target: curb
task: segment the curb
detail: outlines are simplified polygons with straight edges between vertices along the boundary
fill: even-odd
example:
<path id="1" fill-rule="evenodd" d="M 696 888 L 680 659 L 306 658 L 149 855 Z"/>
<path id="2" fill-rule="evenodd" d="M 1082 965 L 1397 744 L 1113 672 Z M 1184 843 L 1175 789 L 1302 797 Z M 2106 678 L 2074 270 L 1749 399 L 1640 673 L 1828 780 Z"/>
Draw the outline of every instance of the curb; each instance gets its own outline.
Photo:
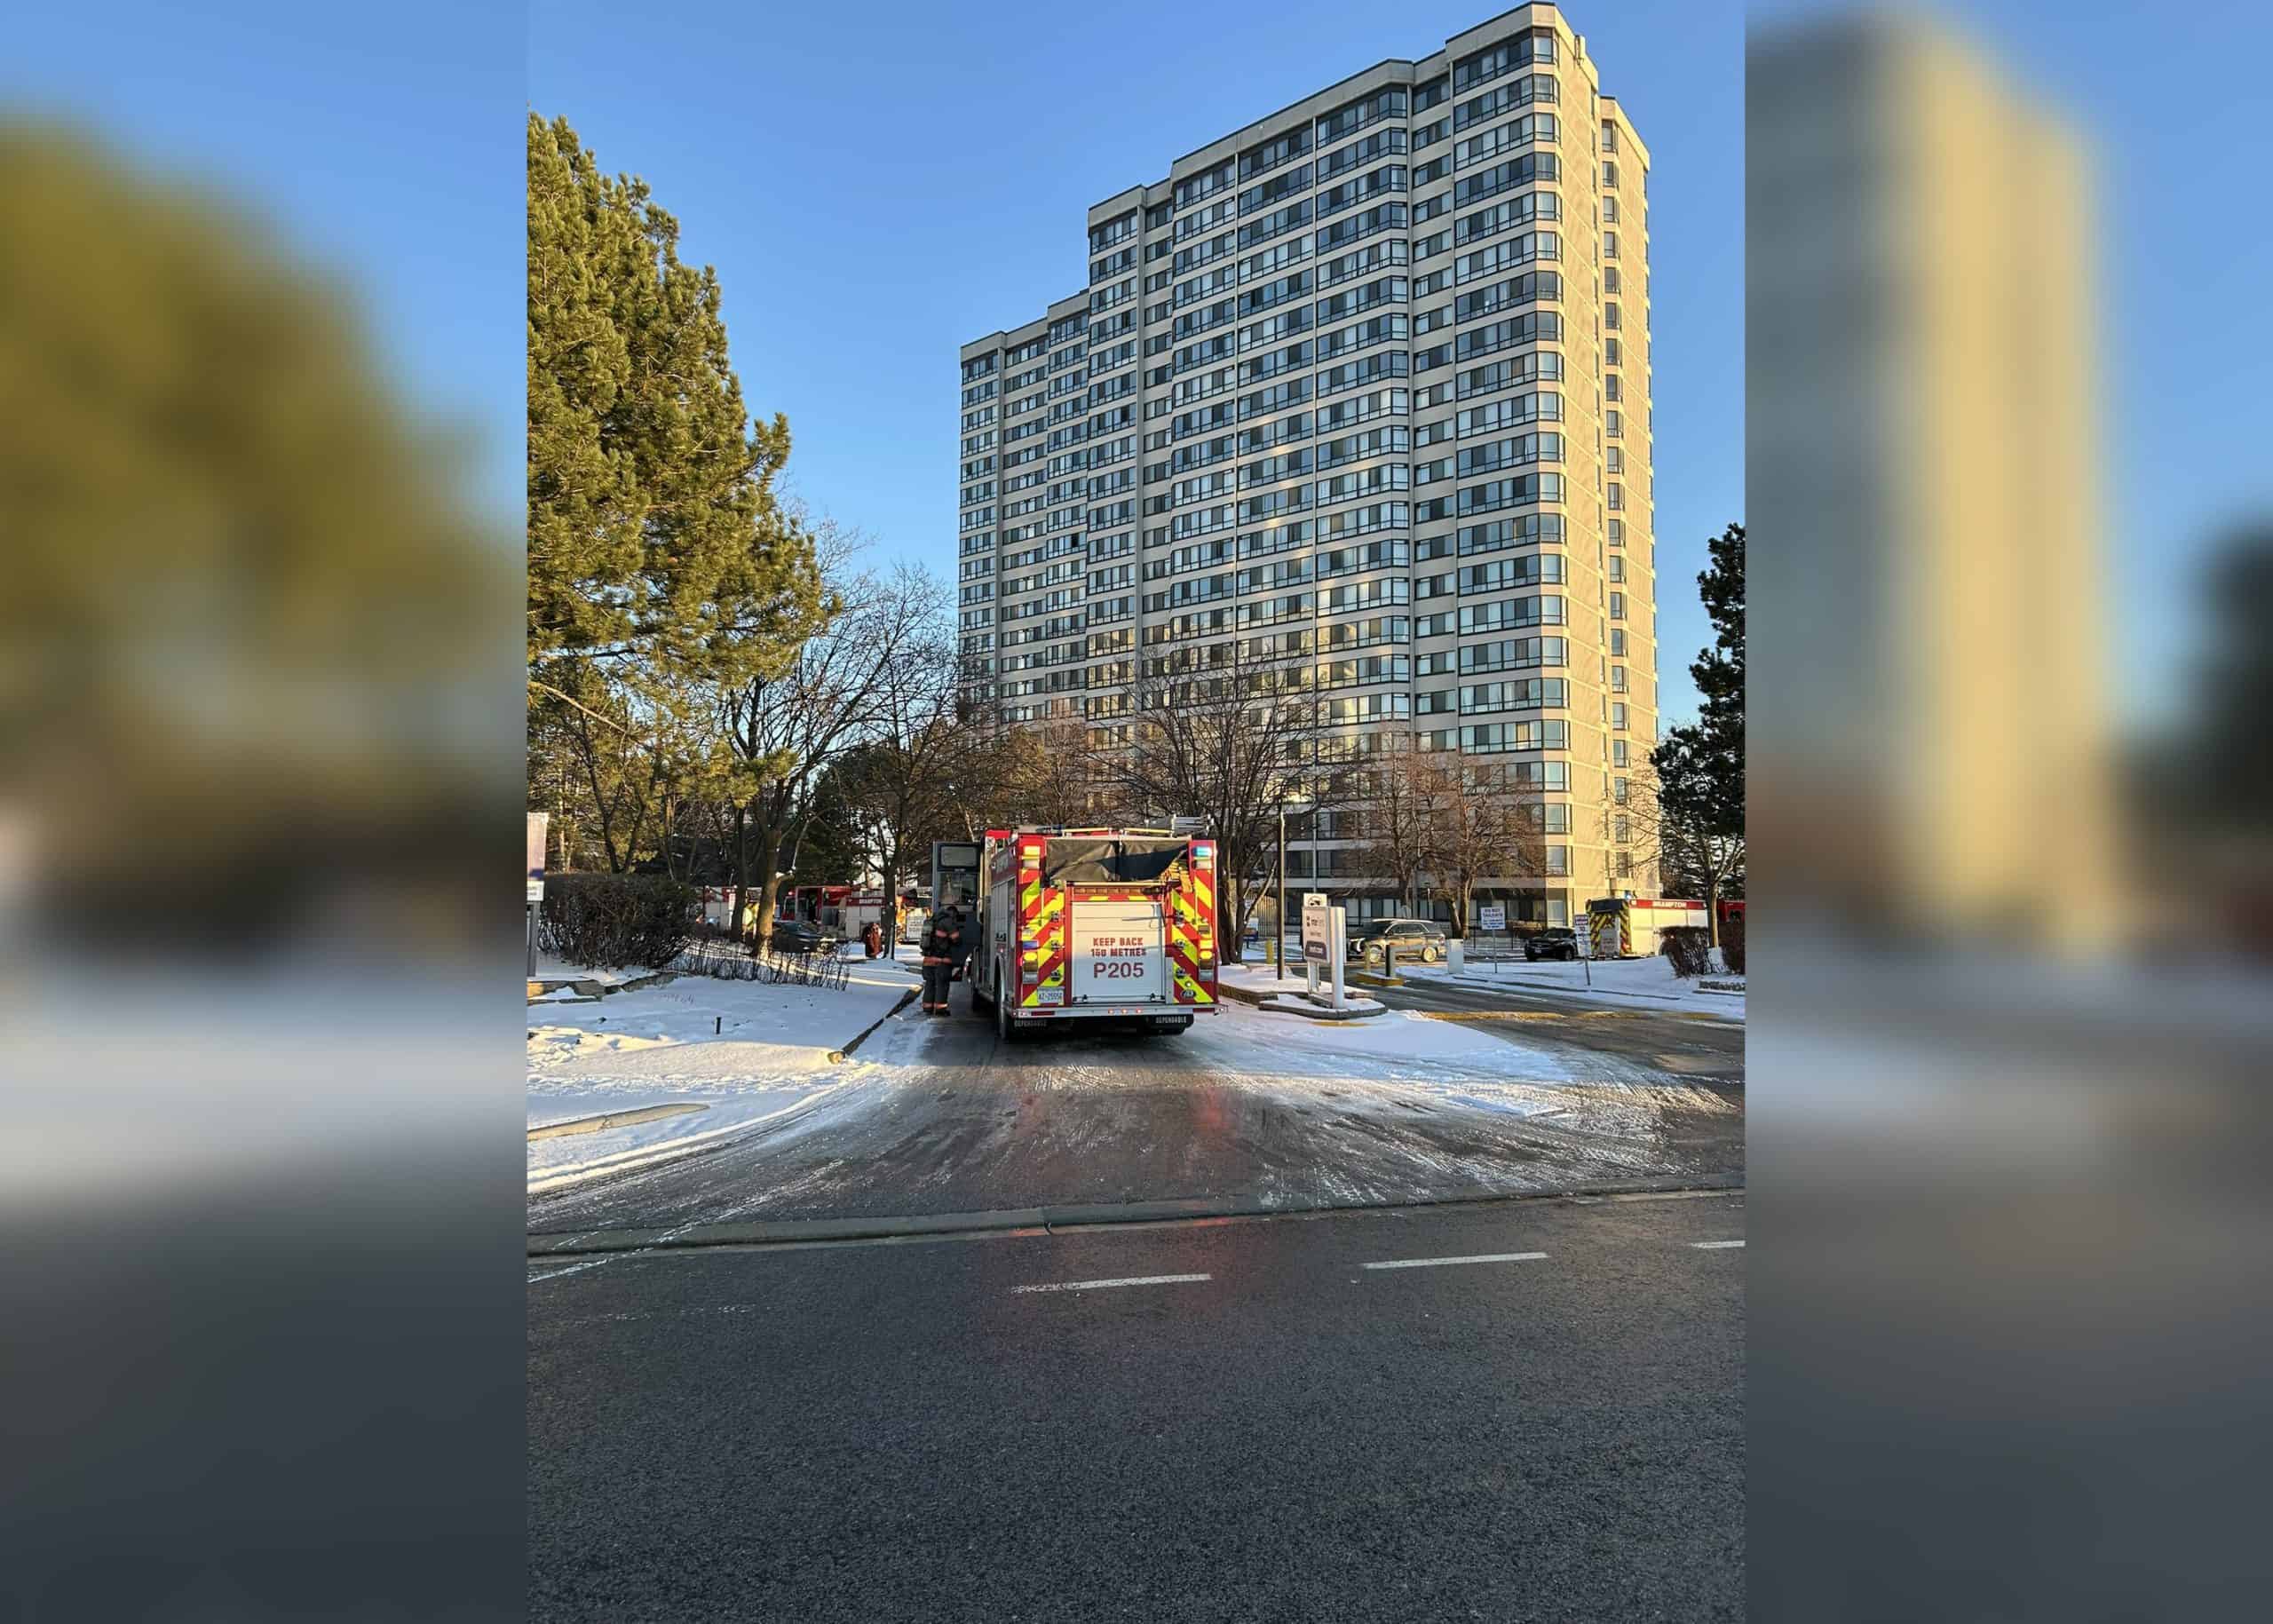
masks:
<path id="1" fill-rule="evenodd" d="M 917 998 L 922 989 L 918 986 L 904 992 L 892 1008 L 844 1045 L 842 1049 L 830 1051 L 829 1058 L 833 1064 L 841 1064 L 883 1024 L 907 1007 Z"/>
<path id="2" fill-rule="evenodd" d="M 611 1113 L 546 1124 L 528 1129 L 527 1137 L 530 1140 L 594 1132 L 614 1127 L 630 1125 L 669 1116 L 697 1113 L 709 1108 L 708 1105 L 688 1102 L 661 1105 L 622 1113 Z"/>
<path id="3" fill-rule="evenodd" d="M 530 1233 L 527 1238 L 528 1257 L 561 1257 L 646 1251 L 989 1234 L 1024 1231 L 1054 1234 L 1065 1231 L 1203 1219 L 1255 1219 L 1444 1207 L 1485 1207 L 1531 1201 L 1741 1192 L 1746 1187 L 1741 1174 L 1700 1178 L 1624 1181 L 1564 1189 L 1367 1203 L 1296 1198 L 1269 1206 L 1255 1194 L 986 1210 L 981 1212 L 701 1224 L 664 1229 Z"/>
<path id="4" fill-rule="evenodd" d="M 1454 979 L 1456 985 L 1472 985 L 1485 991 L 1495 986 L 1549 994 L 1558 994 L 1582 998 L 1607 996 L 1623 999 L 1644 999 L 1659 1002 L 1679 1003 L 1683 1001 L 1680 995 L 1611 989 L 1596 988 L 1521 977 L 1490 977 L 1464 973 Z"/>
<path id="5" fill-rule="evenodd" d="M 1321 1009 L 1316 1010 L 1269 1005 L 1266 998 L 1281 995 L 1277 993 L 1266 994 L 1257 989 L 1247 988 L 1224 982 L 1218 978 L 1218 994 L 1265 1012 L 1294 1016 L 1297 1018 L 1332 1022 L 1345 1022 L 1386 1015 L 1389 1011 L 1386 1005 L 1369 1010 L 1347 1010 L 1339 1011 Z"/>

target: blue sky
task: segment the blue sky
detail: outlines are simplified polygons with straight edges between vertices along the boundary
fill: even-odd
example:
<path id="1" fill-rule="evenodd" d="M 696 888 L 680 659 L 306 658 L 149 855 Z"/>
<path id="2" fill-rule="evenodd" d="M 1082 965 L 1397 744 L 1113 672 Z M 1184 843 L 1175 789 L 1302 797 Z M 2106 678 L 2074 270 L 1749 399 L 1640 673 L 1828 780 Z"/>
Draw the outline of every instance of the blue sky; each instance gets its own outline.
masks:
<path id="1" fill-rule="evenodd" d="M 1494 13 L 1474 0 L 1386 6 L 1339 0 L 1287 9 L 1171 1 L 865 7 L 854 27 L 834 8 L 709 7 L 699 25 L 647 31 L 627 51 L 622 7 L 555 1 L 537 6 L 528 94 L 538 112 L 566 115 L 607 168 L 640 172 L 682 223 L 682 257 L 718 267 L 733 356 L 753 408 L 790 416 L 795 486 L 816 507 L 873 533 L 881 551 L 950 567 L 956 496 L 956 350 L 964 341 L 1026 320 L 1085 284 L 1085 210 L 1129 186 L 1163 178 L 1176 157 L 1385 58 L 1418 58 Z M 1694 705 L 1685 664 L 1710 633 L 1692 589 L 1707 536 L 1741 515 L 1741 29 L 1731 5 L 1604 3 L 1571 8 L 1612 92 L 1627 103 L 1653 154 L 1651 211 L 1662 661 L 1670 709 Z"/>
<path id="2" fill-rule="evenodd" d="M 155 167 L 221 185 L 267 210 L 291 239 L 361 292 L 394 374 L 425 403 L 465 425 L 487 494 L 505 515 L 519 508 L 523 410 L 522 120 L 527 107 L 567 115 L 608 166 L 644 173 L 683 222 L 687 257 L 719 266 L 736 360 L 753 406 L 792 417 L 796 484 L 815 506 L 874 533 L 883 553 L 945 564 L 953 525 L 954 349 L 1079 286 L 1085 207 L 1129 185 L 1160 178 L 1176 155 L 1385 56 L 1413 57 L 1491 14 L 1488 4 L 1230 9 L 1187 3 L 868 7 L 855 19 L 825 7 L 456 4 L 412 0 L 380 10 L 241 3 L 213 6 L 20 7 L 0 59 L 0 106 L 75 116 Z M 2095 139 L 2103 202 L 2107 462 L 2120 698 L 2134 713 L 2166 709 L 2189 610 L 2189 571 L 2222 521 L 2272 507 L 2263 401 L 2273 397 L 2273 224 L 2265 210 L 2261 64 L 2273 47 L 2273 9 L 2239 4 L 2164 7 L 1976 0 L 1967 23 Z M 1570 12 L 1651 147 L 1660 588 L 1668 709 L 1686 703 L 1685 661 L 1708 632 L 1690 586 L 1707 535 L 1741 512 L 1741 16 L 1733 5 L 1574 0 Z M 1055 87 L 1057 119 L 1026 115 L 1035 87 Z"/>
<path id="3" fill-rule="evenodd" d="M 2198 606 L 2194 574 L 2222 528 L 2245 515 L 2273 516 L 2273 470 L 2267 405 L 2273 392 L 2273 211 L 2267 208 L 2269 162 L 2264 64 L 2273 51 L 2273 10 L 2253 0 L 2214 0 L 2185 6 L 2047 4 L 2045 0 L 1978 0 L 1963 12 L 1967 26 L 2025 83 L 2085 134 L 2095 161 L 2101 257 L 2103 448 L 2112 637 L 2111 692 L 2121 712 L 2136 722 L 2168 718 L 2184 708 L 2184 664 Z"/>
<path id="4" fill-rule="evenodd" d="M 406 0 L 378 8 L 228 1 L 210 5 L 28 5 L 12 10 L 0 60 L 0 109 L 76 123 L 153 170 L 224 191 L 267 217 L 289 243 L 336 274 L 364 303 L 381 360 L 413 397 L 461 427 L 475 462 L 481 497 L 518 533 L 525 506 L 526 344 L 525 188 L 526 19 L 521 6 Z"/>

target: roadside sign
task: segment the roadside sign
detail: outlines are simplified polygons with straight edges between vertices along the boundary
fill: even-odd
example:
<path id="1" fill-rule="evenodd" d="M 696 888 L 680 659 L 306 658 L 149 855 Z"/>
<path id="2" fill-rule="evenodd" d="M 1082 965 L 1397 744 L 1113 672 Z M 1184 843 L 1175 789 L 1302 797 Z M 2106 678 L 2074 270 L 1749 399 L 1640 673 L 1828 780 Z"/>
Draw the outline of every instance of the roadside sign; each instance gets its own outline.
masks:
<path id="1" fill-rule="evenodd" d="M 1302 919 L 1302 942 L 1304 959 L 1326 963 L 1330 958 L 1331 924 L 1327 898 L 1324 893 L 1306 893 L 1303 899 Z"/>
<path id="2" fill-rule="evenodd" d="M 534 905 L 543 899 L 548 841 L 549 812 L 527 812 L 527 904 Z"/>
<path id="3" fill-rule="evenodd" d="M 1194 815 L 1180 814 L 1170 817 L 1170 831 L 1172 835 L 1199 836 L 1206 834 L 1207 821 L 1205 818 Z"/>
<path id="4" fill-rule="evenodd" d="M 1488 931 L 1501 931 L 1506 928 L 1504 905 L 1484 905 L 1480 910 L 1480 929 Z"/>

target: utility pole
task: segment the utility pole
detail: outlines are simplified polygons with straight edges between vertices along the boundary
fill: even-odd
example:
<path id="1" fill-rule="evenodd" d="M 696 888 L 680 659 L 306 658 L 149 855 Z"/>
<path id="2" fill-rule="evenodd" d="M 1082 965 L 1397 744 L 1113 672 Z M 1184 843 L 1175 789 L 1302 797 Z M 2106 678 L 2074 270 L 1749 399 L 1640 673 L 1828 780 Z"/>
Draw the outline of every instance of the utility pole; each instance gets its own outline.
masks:
<path id="1" fill-rule="evenodd" d="M 1274 957 L 1277 979 L 1285 979 L 1284 948 L 1287 888 L 1286 883 L 1287 852 L 1286 804 L 1283 797 L 1278 810 L 1277 887 Z"/>

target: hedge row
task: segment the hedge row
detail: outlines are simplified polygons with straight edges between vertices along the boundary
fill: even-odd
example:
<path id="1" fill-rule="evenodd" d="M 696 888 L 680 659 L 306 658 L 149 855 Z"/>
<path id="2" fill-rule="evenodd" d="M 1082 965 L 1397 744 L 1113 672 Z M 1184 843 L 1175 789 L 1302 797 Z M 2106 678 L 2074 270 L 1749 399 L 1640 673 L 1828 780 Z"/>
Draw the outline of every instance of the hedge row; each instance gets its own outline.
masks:
<path id="1" fill-rule="evenodd" d="M 700 901 L 692 887 L 662 875 L 578 873 L 548 875 L 540 914 L 552 950 L 566 963 L 585 968 L 662 968 L 677 957 L 694 937 Z"/>

